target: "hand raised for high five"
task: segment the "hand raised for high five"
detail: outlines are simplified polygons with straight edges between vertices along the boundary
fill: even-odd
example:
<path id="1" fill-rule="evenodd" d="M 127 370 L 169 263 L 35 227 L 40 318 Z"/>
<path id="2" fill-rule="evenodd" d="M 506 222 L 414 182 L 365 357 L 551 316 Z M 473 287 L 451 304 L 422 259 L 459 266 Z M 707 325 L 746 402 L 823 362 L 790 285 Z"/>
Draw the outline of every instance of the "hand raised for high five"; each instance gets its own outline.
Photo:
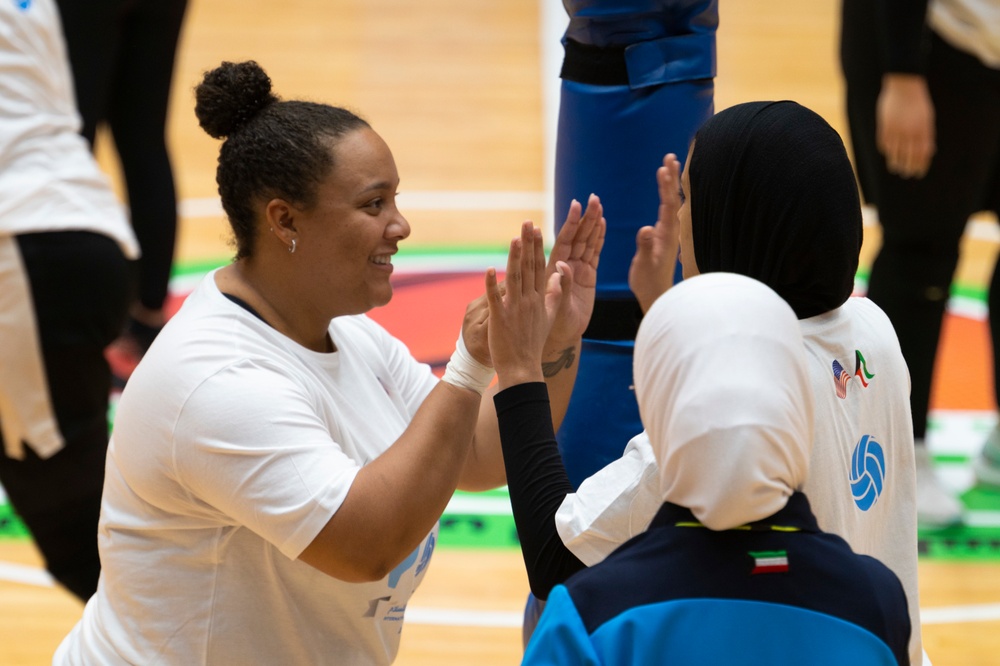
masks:
<path id="1" fill-rule="evenodd" d="M 645 226 L 639 229 L 636 238 L 636 252 L 631 263 L 628 276 L 629 285 L 643 312 L 647 311 L 654 301 L 672 286 L 679 247 L 679 226 L 678 213 L 682 204 L 680 197 L 680 164 L 675 154 L 669 153 L 664 157 L 663 164 L 657 171 L 657 178 L 660 200 L 658 219 L 655 226 Z"/>
<path id="2" fill-rule="evenodd" d="M 593 310 L 596 291 L 598 265 L 606 234 L 606 221 L 603 216 L 603 208 L 598 196 L 591 194 L 588 200 L 586 210 L 581 217 L 581 205 L 577 200 L 572 201 L 564 224 L 561 228 L 550 253 L 545 275 L 550 277 L 555 274 L 560 263 L 568 265 L 567 278 L 563 280 L 564 294 L 550 334 L 551 339 L 560 342 L 573 342 L 581 336 L 589 323 Z"/>
<path id="3" fill-rule="evenodd" d="M 498 285 L 495 268 L 488 269 L 485 277 L 486 295 L 489 309 L 488 338 L 493 365 L 496 369 L 500 388 L 526 382 L 543 380 L 541 365 L 543 347 L 549 335 L 553 320 L 562 305 L 563 295 L 561 282 L 570 277 L 571 271 L 565 263 L 547 277 L 541 231 L 528 221 L 522 225 L 520 237 L 512 240 L 509 252 L 507 269 L 503 289 Z"/>

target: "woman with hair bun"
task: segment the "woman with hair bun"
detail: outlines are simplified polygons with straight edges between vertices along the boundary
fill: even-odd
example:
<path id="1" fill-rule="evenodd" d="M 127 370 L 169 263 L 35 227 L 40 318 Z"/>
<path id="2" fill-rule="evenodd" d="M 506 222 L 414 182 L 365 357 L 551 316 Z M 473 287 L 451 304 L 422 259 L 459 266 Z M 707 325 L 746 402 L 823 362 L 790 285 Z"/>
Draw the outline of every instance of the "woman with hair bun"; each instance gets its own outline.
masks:
<path id="1" fill-rule="evenodd" d="M 490 384 L 496 371 L 501 387 L 539 378 L 544 360 L 574 358 L 591 311 L 605 223 L 595 196 L 584 215 L 575 203 L 546 265 L 540 230 L 525 222 L 510 247 L 505 290 L 491 268 L 485 277 L 487 295 L 468 305 L 456 349 L 441 380 L 364 313 L 391 300 L 392 257 L 411 229 L 395 204 L 399 177 L 390 149 L 368 123 L 342 107 L 276 98 L 266 73 L 254 62 L 226 63 L 206 74 L 196 91 L 196 113 L 206 133 L 223 139 L 216 180 L 235 238 L 235 261 L 209 274 L 158 336 L 123 392 L 108 455 L 99 539 L 103 571 L 98 591 L 56 653 L 55 664 L 167 663 L 172 664 L 389 664 L 396 656 L 406 603 L 423 576 L 433 551 L 439 518 L 456 488 L 485 489 L 506 483 Z M 564 412 L 577 369 L 572 361 L 545 372 L 558 420 Z"/>

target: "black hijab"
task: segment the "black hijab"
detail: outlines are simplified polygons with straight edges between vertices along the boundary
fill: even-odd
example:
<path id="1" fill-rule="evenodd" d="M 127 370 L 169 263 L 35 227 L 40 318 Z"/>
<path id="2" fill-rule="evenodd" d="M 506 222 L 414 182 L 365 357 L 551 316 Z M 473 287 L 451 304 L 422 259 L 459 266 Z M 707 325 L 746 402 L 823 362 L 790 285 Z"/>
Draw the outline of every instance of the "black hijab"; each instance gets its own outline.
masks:
<path id="1" fill-rule="evenodd" d="M 842 306 L 852 291 L 863 234 L 859 195 L 852 167 L 840 136 L 820 115 L 792 101 L 744 103 L 721 111 L 706 122 L 696 134 L 689 168 L 693 245 L 698 271 L 704 273 L 720 271 L 744 274 L 768 285 L 787 301 L 801 320 Z"/>

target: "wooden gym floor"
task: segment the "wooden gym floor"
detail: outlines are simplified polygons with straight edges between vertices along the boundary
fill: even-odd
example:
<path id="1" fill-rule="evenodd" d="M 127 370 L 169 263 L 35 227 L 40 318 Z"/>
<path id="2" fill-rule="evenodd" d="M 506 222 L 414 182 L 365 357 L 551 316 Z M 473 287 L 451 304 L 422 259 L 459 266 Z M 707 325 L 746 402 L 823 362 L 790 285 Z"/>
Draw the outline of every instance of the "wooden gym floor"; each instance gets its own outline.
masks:
<path id="1" fill-rule="evenodd" d="M 368 119 L 392 147 L 402 179 L 400 203 L 413 227 L 410 248 L 502 248 L 523 218 L 549 223 L 548 195 L 559 37 L 565 16 L 557 0 L 425 0 L 417 3 L 398 0 L 191 0 L 179 53 L 168 133 L 182 202 L 178 265 L 222 262 L 230 254 L 213 178 L 218 144 L 201 131 L 194 120 L 192 90 L 203 72 L 224 60 L 255 59 L 265 67 L 281 97 L 312 99 L 351 107 Z M 754 99 L 794 99 L 816 110 L 843 133 L 842 88 L 836 63 L 837 0 L 721 0 L 716 108 Z M 404 666 L 517 664 L 521 654 L 519 619 L 528 585 L 516 549 L 441 548 L 408 612 L 398 663 Z M 1000 663 L 1000 562 L 938 559 L 920 561 L 925 647 L 936 664 L 978 666 Z M 80 615 L 81 606 L 63 591 L 48 585 L 30 541 L 0 539 L 0 665 L 33 666 L 49 663 L 54 648 Z M 952 325 L 973 331 L 949 348 L 961 358 L 978 344 L 973 368 L 984 371 L 935 391 L 938 408 L 991 411 L 994 403 L 983 364 L 982 323 Z M 957 281 L 981 290 L 997 248 L 995 224 L 986 219 L 968 241 Z M 98 155 L 117 185 L 116 163 L 104 144 Z M 878 246 L 877 227 L 866 234 L 865 262 Z"/>

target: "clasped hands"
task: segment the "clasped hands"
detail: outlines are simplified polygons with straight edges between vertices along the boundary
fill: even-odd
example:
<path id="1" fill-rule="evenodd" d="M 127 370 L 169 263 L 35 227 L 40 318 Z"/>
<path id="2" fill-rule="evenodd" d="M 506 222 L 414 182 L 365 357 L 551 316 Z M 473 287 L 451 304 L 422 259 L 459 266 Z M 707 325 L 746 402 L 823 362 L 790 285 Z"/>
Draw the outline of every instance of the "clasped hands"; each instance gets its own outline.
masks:
<path id="1" fill-rule="evenodd" d="M 468 305 L 463 325 L 463 338 L 469 351 L 478 361 L 497 368 L 501 387 L 521 382 L 543 380 L 541 364 L 546 352 L 577 344 L 586 328 L 592 314 L 597 282 L 597 269 L 606 231 L 606 223 L 599 197 L 590 195 L 585 213 L 578 201 L 573 202 L 546 262 L 541 230 L 530 222 L 523 222 L 520 235 L 510 242 L 505 278 L 501 283 L 494 268 L 489 269 L 485 276 L 485 294 Z"/>

